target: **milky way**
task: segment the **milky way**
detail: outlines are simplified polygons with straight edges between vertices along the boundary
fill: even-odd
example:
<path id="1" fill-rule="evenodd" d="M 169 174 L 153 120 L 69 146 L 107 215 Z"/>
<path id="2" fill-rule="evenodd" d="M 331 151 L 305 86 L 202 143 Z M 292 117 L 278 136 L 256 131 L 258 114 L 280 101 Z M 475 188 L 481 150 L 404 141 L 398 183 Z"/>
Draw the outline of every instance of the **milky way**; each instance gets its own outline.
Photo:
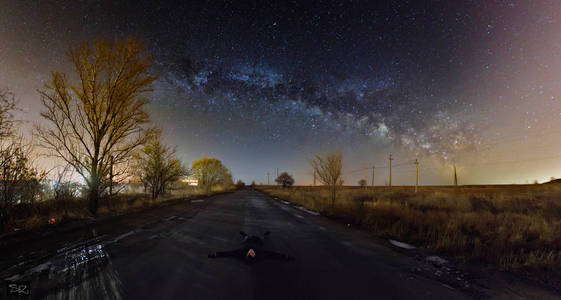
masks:
<path id="1" fill-rule="evenodd" d="M 154 58 L 154 71 L 161 75 L 155 86 L 150 108 L 155 123 L 165 128 L 167 142 L 178 146 L 178 152 L 186 162 L 205 154 L 217 156 L 233 169 L 234 176 L 249 181 L 263 182 L 277 167 L 295 174 L 298 183 L 310 184 L 308 157 L 313 153 L 343 148 L 347 182 L 354 183 L 365 174 L 360 169 L 374 165 L 385 166 L 389 152 L 402 164 L 403 172 L 396 171 L 396 183 L 411 184 L 410 172 L 415 158 L 421 160 L 422 184 L 448 184 L 451 165 L 457 165 L 465 182 L 521 182 L 561 175 L 561 163 L 546 161 L 530 170 L 523 163 L 526 159 L 552 156 L 555 146 L 561 146 L 558 135 L 545 134 L 561 126 L 560 84 L 561 73 L 561 4 L 555 1 L 394 1 L 382 4 L 363 2 L 239 2 L 158 2 L 153 1 L 117 2 L 50 2 L 27 4 L 16 1 L 2 1 L 0 16 L 0 84 L 18 94 L 29 121 L 37 118 L 39 97 L 35 93 L 52 70 L 70 70 L 63 51 L 69 46 L 86 39 L 132 35 L 140 37 Z M 502 161 L 493 171 L 481 170 L 482 166 Z M 537 152 L 531 147 L 536 145 L 549 150 Z M 384 184 L 384 175 L 379 176 L 376 184 Z"/>

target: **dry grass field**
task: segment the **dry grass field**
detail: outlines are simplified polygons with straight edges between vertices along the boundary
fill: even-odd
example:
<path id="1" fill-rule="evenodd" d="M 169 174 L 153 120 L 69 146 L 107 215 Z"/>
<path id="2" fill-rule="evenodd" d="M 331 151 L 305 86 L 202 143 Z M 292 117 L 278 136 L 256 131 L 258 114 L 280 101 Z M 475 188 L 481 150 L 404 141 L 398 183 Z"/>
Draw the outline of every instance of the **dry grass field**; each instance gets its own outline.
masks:
<path id="1" fill-rule="evenodd" d="M 348 222 L 370 229 L 380 236 L 395 238 L 453 256 L 463 261 L 476 260 L 493 264 L 504 270 L 540 272 L 540 274 L 559 275 L 558 269 L 561 265 L 561 184 L 542 184 L 540 185 L 500 185 L 478 186 L 422 186 L 416 194 L 412 187 L 370 187 L 366 188 L 352 187 L 343 187 L 339 189 L 335 207 L 331 207 L 327 189 L 323 187 L 294 187 L 285 189 L 275 186 L 259 186 L 255 188 L 272 195 L 293 202 L 326 215 L 341 218 Z"/>

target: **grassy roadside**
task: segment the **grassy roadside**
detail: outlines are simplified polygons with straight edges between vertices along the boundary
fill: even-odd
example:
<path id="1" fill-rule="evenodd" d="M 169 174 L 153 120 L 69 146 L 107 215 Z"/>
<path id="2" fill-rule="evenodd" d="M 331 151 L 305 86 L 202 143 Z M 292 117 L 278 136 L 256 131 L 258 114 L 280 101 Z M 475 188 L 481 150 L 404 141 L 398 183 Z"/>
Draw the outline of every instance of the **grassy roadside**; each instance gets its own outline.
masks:
<path id="1" fill-rule="evenodd" d="M 325 215 L 336 217 L 369 229 L 382 236 L 395 238 L 453 256 L 462 261 L 476 260 L 492 264 L 503 270 L 523 272 L 537 275 L 547 281 L 551 278 L 561 278 L 561 194 L 561 185 L 526 185 L 518 186 L 424 187 L 416 194 L 411 187 L 394 187 L 390 190 L 386 187 L 363 188 L 345 187 L 338 192 L 335 207 L 331 207 L 327 189 L 320 187 L 294 187 L 286 189 L 275 186 L 255 186 L 258 190 L 320 212 Z"/>
<path id="2" fill-rule="evenodd" d="M 130 194 L 117 194 L 111 197 L 105 197 L 100 199 L 98 213 L 94 216 L 89 212 L 87 200 L 78 198 L 55 201 L 51 200 L 32 204 L 20 205 L 15 206 L 12 210 L 12 221 L 7 229 L 0 237 L 15 234 L 21 232 L 40 232 L 51 226 L 64 226 L 69 223 L 80 223 L 115 216 L 123 215 L 177 202 L 210 196 L 234 190 L 234 186 L 226 188 L 220 187 L 215 188 L 208 194 L 202 190 L 195 187 L 188 186 L 173 190 L 164 197 L 153 200 L 150 199 L 149 195 L 140 193 Z"/>

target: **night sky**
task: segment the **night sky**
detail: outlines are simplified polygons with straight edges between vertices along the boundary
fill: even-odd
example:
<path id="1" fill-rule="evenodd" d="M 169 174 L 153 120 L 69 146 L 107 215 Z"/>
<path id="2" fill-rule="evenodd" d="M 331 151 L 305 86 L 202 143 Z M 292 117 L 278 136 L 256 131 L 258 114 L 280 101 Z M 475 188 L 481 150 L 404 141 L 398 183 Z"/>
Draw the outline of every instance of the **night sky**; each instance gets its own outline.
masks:
<path id="1" fill-rule="evenodd" d="M 221 159 L 232 170 L 234 177 L 246 181 L 267 182 L 267 171 L 274 175 L 277 167 L 294 175 L 297 184 L 311 184 L 311 155 L 339 148 L 343 150 L 345 184 L 354 184 L 368 172 L 362 168 L 376 166 L 375 184 L 384 185 L 387 179 L 388 154 L 394 157 L 394 184 L 414 184 L 414 158 L 420 159 L 420 184 L 452 184 L 453 164 L 457 165 L 460 183 L 526 183 L 561 176 L 561 34 L 561 1 L 392 1 L 351 1 L 305 1 L 204 2 L 176 1 L 12 1 L 0 0 L 0 88 L 8 88 L 15 93 L 23 109 L 24 131 L 39 120 L 40 99 L 36 90 L 42 88 L 52 70 L 72 72 L 65 50 L 79 42 L 96 38 L 134 35 L 140 38 L 154 57 L 154 71 L 159 73 L 149 109 L 155 123 L 164 129 L 166 142 L 177 146 L 178 155 L 187 164 L 205 154 Z"/>

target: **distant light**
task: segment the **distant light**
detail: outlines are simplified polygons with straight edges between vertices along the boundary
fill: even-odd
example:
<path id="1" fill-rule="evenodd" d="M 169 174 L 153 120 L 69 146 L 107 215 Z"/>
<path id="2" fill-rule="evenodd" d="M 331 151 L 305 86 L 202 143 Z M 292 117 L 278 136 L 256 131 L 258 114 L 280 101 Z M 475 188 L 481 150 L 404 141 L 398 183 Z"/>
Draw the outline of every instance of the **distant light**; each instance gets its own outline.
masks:
<path id="1" fill-rule="evenodd" d="M 189 178 L 185 178 L 181 180 L 181 182 L 186 183 L 189 185 L 194 186 L 198 186 L 198 179 Z"/>

